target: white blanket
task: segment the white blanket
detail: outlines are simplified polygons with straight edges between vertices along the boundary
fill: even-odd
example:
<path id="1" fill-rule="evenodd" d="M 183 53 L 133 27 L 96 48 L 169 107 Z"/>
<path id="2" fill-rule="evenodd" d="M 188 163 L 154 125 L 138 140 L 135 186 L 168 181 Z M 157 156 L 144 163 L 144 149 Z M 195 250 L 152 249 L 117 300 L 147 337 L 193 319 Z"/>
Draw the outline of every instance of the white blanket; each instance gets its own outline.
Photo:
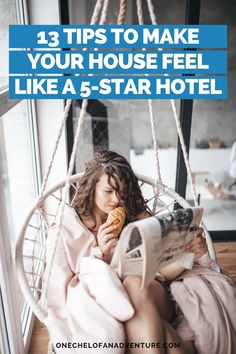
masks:
<path id="1" fill-rule="evenodd" d="M 67 208 L 63 220 L 53 262 L 46 295 L 48 310 L 47 324 L 49 329 L 51 339 L 58 354 L 99 353 L 112 353 L 119 354 L 124 353 L 123 346 L 114 348 L 95 347 L 101 343 L 106 344 L 110 343 L 117 344 L 125 342 L 124 322 L 133 317 L 134 311 L 126 292 L 116 273 L 103 261 L 101 252 L 96 245 L 95 237 L 82 223 L 73 209 Z M 183 340 L 194 340 L 199 354 L 236 354 L 236 295 L 235 288 L 228 277 L 211 268 L 217 268 L 216 264 L 210 260 L 206 254 L 200 260 L 201 264 L 195 265 L 193 270 L 187 271 L 171 284 L 171 291 L 182 311 L 177 318 L 176 329 Z M 47 242 L 47 263 L 51 259 L 56 240 L 56 236 L 58 231 L 57 227 L 51 227 Z M 61 347 L 62 343 L 76 347 L 72 348 Z M 83 342 L 85 347 L 77 346 Z M 50 270 L 47 265 L 46 272 Z"/>

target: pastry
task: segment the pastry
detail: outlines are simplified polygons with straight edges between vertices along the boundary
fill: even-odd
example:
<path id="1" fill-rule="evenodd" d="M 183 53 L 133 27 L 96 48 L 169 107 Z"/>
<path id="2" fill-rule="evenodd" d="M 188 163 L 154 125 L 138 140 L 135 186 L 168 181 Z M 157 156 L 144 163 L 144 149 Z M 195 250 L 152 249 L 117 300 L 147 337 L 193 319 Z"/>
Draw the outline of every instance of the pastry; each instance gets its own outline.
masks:
<path id="1" fill-rule="evenodd" d="M 125 211 L 123 207 L 118 207 L 109 212 L 108 216 L 107 221 L 112 221 L 113 226 L 114 225 L 117 225 L 117 233 L 119 234 L 121 231 L 125 222 Z"/>

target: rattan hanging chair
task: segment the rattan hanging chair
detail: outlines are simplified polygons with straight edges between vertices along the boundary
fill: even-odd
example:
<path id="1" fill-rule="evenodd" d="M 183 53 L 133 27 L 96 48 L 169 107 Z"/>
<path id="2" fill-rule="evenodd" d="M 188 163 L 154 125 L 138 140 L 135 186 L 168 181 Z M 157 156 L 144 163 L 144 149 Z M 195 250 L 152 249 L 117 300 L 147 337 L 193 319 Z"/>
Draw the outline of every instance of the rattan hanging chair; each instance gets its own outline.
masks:
<path id="1" fill-rule="evenodd" d="M 50 225 L 57 223 L 58 211 L 62 202 L 63 190 L 66 181 L 64 180 L 51 188 L 45 191 L 41 197 L 37 199 L 33 206 L 26 217 L 23 225 L 20 231 L 16 246 L 16 265 L 17 277 L 25 298 L 35 315 L 42 322 L 46 323 L 47 315 L 47 311 L 42 296 L 44 270 L 46 265 L 46 250 L 45 243 Z M 174 191 L 163 184 L 159 185 L 158 195 L 156 191 L 156 182 L 151 178 L 136 174 L 139 180 L 140 186 L 144 196 L 148 202 L 149 206 L 152 212 L 155 204 L 155 214 L 165 210 L 173 210 L 174 204 L 177 203 L 186 208 L 191 206 L 185 199 L 181 197 Z M 76 193 L 77 185 L 82 173 L 74 175 L 70 177 L 70 186 Z M 210 256 L 215 259 L 214 248 L 208 232 L 205 231 L 206 239 Z"/>
<path id="2" fill-rule="evenodd" d="M 46 184 L 50 173 L 57 149 L 71 104 L 71 100 L 68 100 L 65 109 L 60 129 L 59 130 L 51 160 L 45 177 L 40 195 L 31 208 L 26 217 L 21 228 L 16 245 L 15 258 L 16 269 L 18 280 L 26 301 L 38 319 L 47 325 L 47 309 L 45 300 L 42 292 L 45 291 L 45 282 L 44 273 L 46 265 L 46 240 L 50 226 L 54 224 L 60 225 L 63 215 L 63 211 L 66 204 L 70 204 L 68 194 L 73 189 L 75 193 L 82 173 L 71 175 L 74 167 L 78 142 L 83 127 L 83 123 L 86 112 L 87 100 L 83 101 L 68 172 L 67 178 L 46 190 Z M 149 99 L 148 105 L 153 137 L 154 149 L 156 153 L 157 175 L 156 179 L 136 174 L 139 180 L 142 192 L 151 210 L 156 213 L 166 210 L 173 210 L 174 204 L 177 203 L 185 208 L 190 206 L 188 202 L 177 193 L 162 182 L 158 156 L 158 146 L 156 129 L 153 114 L 152 103 Z M 96 6 L 92 19 L 91 24 L 96 24 L 102 11 L 100 24 L 104 24 L 106 17 L 104 12 L 107 12 L 108 0 L 97 0 Z M 189 164 L 179 122 L 176 111 L 175 102 L 171 100 L 174 116 L 184 155 L 189 178 L 190 178 L 190 185 L 194 188 Z M 215 259 L 215 254 L 213 244 L 209 234 L 203 224 L 210 258 Z M 121 0 L 118 24 L 123 24 L 125 15 L 124 6 L 127 6 L 127 1 Z M 151 1 L 147 0 L 153 25 L 155 22 Z M 137 2 L 139 14 L 139 23 L 142 24 L 139 0 Z M 48 352 L 54 352 L 50 348 Z M 47 278 L 46 283 L 51 280 Z M 196 203 L 196 194 L 194 199 Z"/>

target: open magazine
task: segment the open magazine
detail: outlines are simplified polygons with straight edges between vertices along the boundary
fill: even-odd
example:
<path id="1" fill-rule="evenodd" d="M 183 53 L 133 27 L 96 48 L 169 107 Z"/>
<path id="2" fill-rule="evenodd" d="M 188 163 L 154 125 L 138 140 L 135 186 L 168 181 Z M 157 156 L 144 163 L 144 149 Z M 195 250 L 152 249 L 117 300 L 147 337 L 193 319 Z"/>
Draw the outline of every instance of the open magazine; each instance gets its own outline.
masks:
<path id="1" fill-rule="evenodd" d="M 199 207 L 193 207 L 195 208 L 180 209 L 166 213 L 133 222 L 127 225 L 122 231 L 111 262 L 111 266 L 116 270 L 121 278 L 127 275 L 140 275 L 142 279 L 141 289 L 147 286 L 155 277 L 159 269 L 173 262 L 187 269 L 191 269 L 194 262 L 194 253 L 184 251 L 186 244 L 190 241 L 193 236 L 192 231 L 200 224 L 202 217 L 203 209 Z"/>

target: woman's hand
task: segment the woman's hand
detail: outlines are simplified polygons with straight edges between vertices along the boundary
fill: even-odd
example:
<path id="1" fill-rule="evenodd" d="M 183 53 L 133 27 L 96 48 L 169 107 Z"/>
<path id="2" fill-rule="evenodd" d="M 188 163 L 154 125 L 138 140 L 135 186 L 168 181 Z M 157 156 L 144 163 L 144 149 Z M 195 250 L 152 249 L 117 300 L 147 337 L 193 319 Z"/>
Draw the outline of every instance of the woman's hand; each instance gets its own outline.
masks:
<path id="1" fill-rule="evenodd" d="M 106 222 L 99 227 L 97 235 L 97 239 L 98 245 L 103 255 L 103 258 L 105 262 L 110 263 L 113 253 L 115 247 L 118 241 L 117 225 L 112 225 L 112 222 Z"/>
<path id="2" fill-rule="evenodd" d="M 193 231 L 193 236 L 194 238 L 185 246 L 185 250 L 188 252 L 192 252 L 195 253 L 196 258 L 200 258 L 201 256 L 207 252 L 207 246 L 205 238 L 202 236 L 203 230 L 204 232 L 203 228 L 198 227 L 197 230 Z"/>

